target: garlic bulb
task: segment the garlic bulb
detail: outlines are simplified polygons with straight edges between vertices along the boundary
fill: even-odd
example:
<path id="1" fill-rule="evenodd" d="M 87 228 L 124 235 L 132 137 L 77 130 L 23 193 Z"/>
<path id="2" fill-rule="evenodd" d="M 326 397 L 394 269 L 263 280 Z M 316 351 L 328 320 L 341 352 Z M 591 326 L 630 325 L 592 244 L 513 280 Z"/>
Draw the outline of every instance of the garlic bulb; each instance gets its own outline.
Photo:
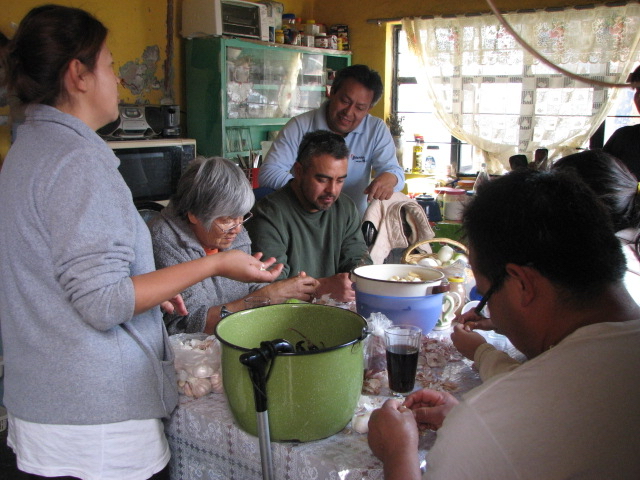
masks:
<path id="1" fill-rule="evenodd" d="M 204 378 L 209 377 L 214 374 L 214 369 L 210 366 L 206 364 L 200 364 L 193 368 L 193 376 L 199 378 Z"/>
<path id="2" fill-rule="evenodd" d="M 194 398 L 199 398 L 211 392 L 212 386 L 210 381 L 206 378 L 202 378 L 190 377 L 187 383 L 190 385 L 192 393 Z"/>
<path id="3" fill-rule="evenodd" d="M 210 384 L 211 382 L 212 391 L 215 393 L 223 393 L 224 389 L 223 388 L 222 376 L 220 373 L 216 373 L 209 377 Z"/>
<path id="4" fill-rule="evenodd" d="M 354 415 L 352 419 L 352 427 L 354 431 L 361 434 L 368 433 L 368 422 L 372 412 L 368 411 L 361 414 Z"/>

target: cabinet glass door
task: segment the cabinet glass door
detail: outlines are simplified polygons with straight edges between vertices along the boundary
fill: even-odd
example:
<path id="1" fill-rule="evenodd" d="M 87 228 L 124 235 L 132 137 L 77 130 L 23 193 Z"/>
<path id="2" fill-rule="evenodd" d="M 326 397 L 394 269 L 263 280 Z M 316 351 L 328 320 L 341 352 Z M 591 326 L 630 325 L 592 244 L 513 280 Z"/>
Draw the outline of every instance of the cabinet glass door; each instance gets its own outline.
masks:
<path id="1" fill-rule="evenodd" d="M 319 107 L 326 96 L 328 72 L 325 55 L 299 52 L 295 50 L 226 46 L 227 85 L 226 90 L 227 106 L 226 113 L 227 119 L 264 119 L 289 118 Z"/>

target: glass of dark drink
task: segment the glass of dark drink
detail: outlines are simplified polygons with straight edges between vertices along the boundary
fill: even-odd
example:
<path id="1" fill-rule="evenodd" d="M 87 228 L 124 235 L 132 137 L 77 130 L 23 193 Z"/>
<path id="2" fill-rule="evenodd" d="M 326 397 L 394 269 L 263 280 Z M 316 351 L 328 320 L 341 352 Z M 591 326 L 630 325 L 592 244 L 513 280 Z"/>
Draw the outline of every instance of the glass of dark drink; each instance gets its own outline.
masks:
<path id="1" fill-rule="evenodd" d="M 390 390 L 396 394 L 406 394 L 413 390 L 415 381 L 418 359 L 422 337 L 422 330 L 418 327 L 410 325 L 394 325 L 385 329 L 385 342 L 388 378 Z"/>

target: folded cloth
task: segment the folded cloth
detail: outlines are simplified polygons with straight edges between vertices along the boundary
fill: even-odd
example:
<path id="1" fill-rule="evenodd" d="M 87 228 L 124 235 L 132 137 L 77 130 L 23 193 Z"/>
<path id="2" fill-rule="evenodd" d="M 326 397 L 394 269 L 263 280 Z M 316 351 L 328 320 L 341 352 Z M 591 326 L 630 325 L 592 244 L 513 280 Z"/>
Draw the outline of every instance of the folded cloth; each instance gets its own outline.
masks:
<path id="1" fill-rule="evenodd" d="M 421 241 L 428 240 L 435 237 L 423 207 L 415 200 L 408 197 L 404 193 L 396 192 L 387 200 L 373 200 L 369 205 L 363 217 L 363 231 L 369 248 L 369 252 L 374 264 L 382 264 L 393 248 L 406 248 L 410 245 Z"/>

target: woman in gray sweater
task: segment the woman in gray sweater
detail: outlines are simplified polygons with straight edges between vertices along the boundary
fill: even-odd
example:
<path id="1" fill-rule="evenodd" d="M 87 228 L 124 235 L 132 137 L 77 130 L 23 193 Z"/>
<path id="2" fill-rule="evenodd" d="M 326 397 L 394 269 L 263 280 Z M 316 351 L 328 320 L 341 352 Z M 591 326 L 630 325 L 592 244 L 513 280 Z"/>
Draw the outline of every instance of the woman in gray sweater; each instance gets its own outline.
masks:
<path id="1" fill-rule="evenodd" d="M 118 117 L 118 83 L 106 43 L 107 29 L 84 10 L 47 4 L 29 11 L 8 47 L 8 88 L 26 106 L 25 117 L 0 173 L 0 269 L 5 277 L 0 284 L 0 322 L 5 364 L 4 402 L 9 413 L 8 443 L 15 451 L 19 468 L 34 478 L 41 476 L 130 480 L 167 479 L 169 451 L 161 419 L 170 415 L 178 400 L 173 359 L 159 305 L 170 311 L 185 311 L 179 292 L 211 275 L 224 275 L 242 281 L 271 281 L 279 275 L 282 266 L 267 270 L 275 260 L 262 261 L 243 252 L 232 251 L 155 271 L 150 235 L 117 168 L 118 159 L 95 131 Z"/>
<path id="2" fill-rule="evenodd" d="M 229 160 L 220 157 L 200 158 L 191 163 L 180 179 L 177 190 L 170 203 L 150 225 L 156 264 L 159 268 L 209 256 L 232 249 L 251 253 L 251 242 L 243 224 L 250 216 L 249 211 L 254 203 L 254 194 L 248 181 L 239 167 Z M 244 299 L 249 296 L 268 297 L 271 303 L 279 303 L 291 298 L 307 301 L 312 299 L 318 285 L 318 281 L 302 272 L 297 276 L 270 284 L 258 283 L 245 283 L 217 276 L 208 277 L 186 289 L 182 293 L 188 314 L 166 312 L 164 316 L 165 323 L 170 334 L 200 332 L 213 333 L 223 307 L 230 312 L 244 309 Z"/>

